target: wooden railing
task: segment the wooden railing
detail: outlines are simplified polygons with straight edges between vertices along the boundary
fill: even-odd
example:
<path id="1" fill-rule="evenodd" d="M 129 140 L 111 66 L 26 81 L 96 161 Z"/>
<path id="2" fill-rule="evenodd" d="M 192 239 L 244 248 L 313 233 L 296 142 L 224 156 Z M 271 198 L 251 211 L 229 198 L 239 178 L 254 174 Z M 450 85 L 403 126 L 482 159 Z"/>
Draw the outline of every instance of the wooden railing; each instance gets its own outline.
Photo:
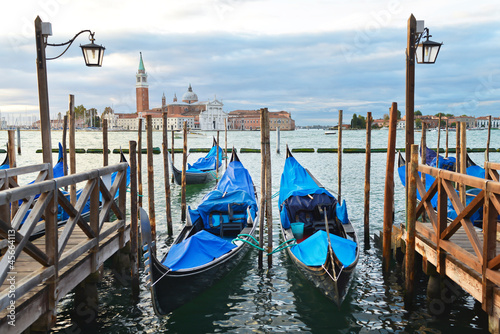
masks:
<path id="1" fill-rule="evenodd" d="M 119 164 L 50 180 L 46 180 L 47 172 L 51 167 L 47 164 L 0 170 L 0 242 L 0 285 L 6 283 L 6 278 L 20 267 L 16 262 L 23 252 L 30 257 L 31 262 L 37 264 L 32 272 L 16 281 L 15 297 L 16 301 L 42 282 L 50 287 L 49 300 L 53 307 L 58 297 L 56 286 L 59 273 L 63 268 L 83 254 L 89 251 L 92 255 L 92 271 L 98 270 L 96 256 L 100 241 L 119 229 L 123 231 L 125 224 L 126 200 L 126 176 L 128 163 L 124 162 Z M 77 202 L 73 204 L 68 200 L 69 196 L 60 189 L 74 184 L 84 184 L 82 192 Z M 39 173 L 34 184 L 20 186 L 14 181 L 17 176 L 35 172 Z M 67 246 L 77 224 L 88 238 L 76 245 Z M 45 231 L 45 249 L 37 247 L 31 239 L 35 230 Z M 9 288 L 0 290 L 0 311 L 5 309 L 10 303 Z M 103 232 L 103 226 L 111 210 L 116 217 L 117 223 Z M 70 217 L 65 222 L 57 221 L 58 206 Z M 115 172 L 118 173 L 108 190 L 103 179 Z M 86 212 L 84 208 L 90 203 L 90 211 Z M 14 204 L 19 204 L 18 209 L 13 212 Z"/>
<path id="2" fill-rule="evenodd" d="M 498 170 L 500 170 L 500 163 L 486 162 L 485 167 L 486 175 L 484 179 L 418 164 L 418 171 L 424 174 L 430 175 L 436 179 L 427 191 L 422 181 L 418 176 L 415 177 L 417 190 L 422 200 L 416 204 L 416 230 L 436 245 L 437 257 L 437 270 L 441 275 L 446 275 L 446 259 L 452 257 L 462 262 L 474 271 L 481 280 L 481 292 L 483 309 L 491 314 L 493 303 L 493 286 L 500 287 L 500 256 L 497 249 L 497 226 L 500 209 L 500 186 Z M 479 193 L 466 206 L 460 199 L 459 194 L 455 188 L 456 184 L 479 189 Z M 463 244 L 459 245 L 450 240 L 460 229 L 466 232 L 469 251 L 465 249 Z M 474 226 L 471 218 L 481 208 L 483 213 L 482 230 Z M 455 219 L 447 218 L 448 199 L 458 215 Z M 431 223 L 432 227 L 417 220 L 426 214 L 425 219 Z M 431 200 L 437 194 L 437 208 L 432 207 Z"/>

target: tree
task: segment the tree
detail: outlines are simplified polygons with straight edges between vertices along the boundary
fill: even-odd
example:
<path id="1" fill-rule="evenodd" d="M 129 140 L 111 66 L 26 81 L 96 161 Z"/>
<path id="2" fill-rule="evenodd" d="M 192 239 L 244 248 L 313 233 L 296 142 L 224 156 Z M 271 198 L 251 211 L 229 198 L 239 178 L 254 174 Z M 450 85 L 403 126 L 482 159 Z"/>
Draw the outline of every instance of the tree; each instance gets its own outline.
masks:
<path id="1" fill-rule="evenodd" d="M 422 126 L 422 120 L 420 119 L 415 119 L 415 124 L 416 128 L 421 128 Z"/>
<path id="2" fill-rule="evenodd" d="M 414 116 L 422 116 L 422 112 L 419 110 L 418 110 L 414 112 Z"/>
<path id="3" fill-rule="evenodd" d="M 357 114 L 353 114 L 353 116 L 351 122 L 351 128 L 354 129 L 361 129 L 366 127 L 366 121 L 365 117 L 361 116 L 357 116 Z"/>
<path id="4" fill-rule="evenodd" d="M 114 110 L 110 107 L 105 107 L 105 108 L 101 116 L 101 117 L 108 114 L 113 113 L 114 113 Z"/>
<path id="5" fill-rule="evenodd" d="M 401 118 L 401 111 L 399 110 L 397 110 L 397 119 L 400 120 Z"/>

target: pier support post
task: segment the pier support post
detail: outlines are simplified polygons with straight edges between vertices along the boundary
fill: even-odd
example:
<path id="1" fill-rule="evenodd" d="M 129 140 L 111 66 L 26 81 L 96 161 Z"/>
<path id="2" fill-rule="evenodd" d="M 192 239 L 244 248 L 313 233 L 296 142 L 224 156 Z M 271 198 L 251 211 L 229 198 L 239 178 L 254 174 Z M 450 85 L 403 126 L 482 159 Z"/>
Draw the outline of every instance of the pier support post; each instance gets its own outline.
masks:
<path id="1" fill-rule="evenodd" d="M 76 125 L 76 120 L 74 106 L 74 95 L 69 94 L 69 144 L 70 166 L 70 174 L 76 174 L 76 162 L 75 147 L 76 143 L 75 139 Z M 76 205 L 76 184 L 70 184 L 70 201 L 72 205 Z"/>
<path id="2" fill-rule="evenodd" d="M 137 155 L 136 148 L 136 141 L 129 141 L 129 153 L 130 175 L 130 218 L 131 222 L 130 235 L 130 243 L 131 249 L 130 253 L 132 286 L 132 295 L 134 300 L 138 300 L 140 290 L 139 289 L 139 254 L 138 221 L 137 179 L 137 168 L 136 159 Z M 165 183 L 169 183 L 167 179 Z"/>
<path id="3" fill-rule="evenodd" d="M 337 199 L 340 206 L 342 203 L 341 199 L 342 167 L 342 125 L 343 121 L 342 117 L 343 115 L 343 111 L 339 110 L 338 132 L 338 151 L 337 149 L 338 157 L 338 197 Z"/>
<path id="4" fill-rule="evenodd" d="M 279 154 L 280 154 L 280 129 L 279 125 L 276 129 L 276 153 Z"/>
<path id="5" fill-rule="evenodd" d="M 263 108 L 260 110 L 260 114 L 261 134 L 260 132 L 261 138 L 261 190 L 260 194 L 259 227 L 259 246 L 262 250 L 264 246 L 264 217 L 265 207 L 266 181 L 266 170 L 265 165 L 266 165 L 265 142 L 265 112 Z M 263 252 L 259 250 L 258 262 L 259 268 L 263 268 Z"/>
<path id="6" fill-rule="evenodd" d="M 186 204 L 186 180 L 187 158 L 187 121 L 184 121 L 183 128 L 183 157 L 182 166 L 181 199 L 181 221 L 186 221 L 186 209 L 187 211 Z"/>
<path id="7" fill-rule="evenodd" d="M 138 131 L 137 152 L 137 171 L 138 193 L 138 203 L 139 207 L 143 208 L 143 192 L 142 171 L 142 134 L 143 120 L 142 118 L 138 118 Z"/>
<path id="8" fill-rule="evenodd" d="M 268 108 L 265 108 L 265 142 L 266 166 L 265 164 L 266 171 L 265 176 L 266 174 L 266 213 L 267 229 L 268 233 L 267 238 L 267 244 L 268 253 L 271 253 L 273 248 L 272 221 L 272 205 L 271 201 L 272 195 L 272 178 L 271 171 L 270 138 L 270 124 Z M 272 255 L 268 255 L 268 268 L 272 268 Z"/>
<path id="9" fill-rule="evenodd" d="M 409 171 L 408 180 L 409 181 L 407 185 L 408 189 L 407 218 L 407 223 L 406 227 L 407 231 L 406 246 L 405 269 L 405 293 L 404 300 L 406 309 L 411 307 L 414 289 L 415 265 L 415 234 L 416 212 L 416 182 L 418 163 L 418 145 L 411 145 L 411 161 L 408 170 Z"/>
<path id="10" fill-rule="evenodd" d="M 153 136 L 152 129 L 153 131 L 152 119 L 152 115 L 147 115 L 146 118 L 147 126 L 147 155 L 148 187 L 148 196 L 149 218 L 151 227 L 152 239 L 154 241 L 156 241 L 156 221 L 155 214 L 154 191 L 154 174 L 153 151 Z M 154 246 L 152 251 L 156 252 L 156 246 Z"/>
<path id="11" fill-rule="evenodd" d="M 14 168 L 17 167 L 16 159 L 15 142 L 15 130 L 8 130 L 8 146 L 9 164 L 10 168 Z M 11 214 L 10 221 L 13 219 L 18 209 L 19 205 L 17 201 L 15 201 L 11 203 L 11 207 L 10 214 Z M 16 176 L 12 178 L 14 179 L 14 180 L 17 184 L 17 176 Z"/>
<path id="12" fill-rule="evenodd" d="M 20 131 L 20 127 L 17 127 L 17 142 L 18 150 L 18 154 L 21 155 L 21 140 Z"/>
<path id="13" fill-rule="evenodd" d="M 367 112 L 366 127 L 366 151 L 365 174 L 364 201 L 364 244 L 365 250 L 370 249 L 369 230 L 369 215 L 370 193 L 370 179 L 371 157 L 371 131 L 372 119 L 371 112 Z"/>
<path id="14" fill-rule="evenodd" d="M 98 326 L 97 320 L 98 314 L 98 294 L 97 283 L 100 278 L 100 273 L 97 271 L 88 276 L 87 278 L 76 286 L 74 290 L 74 308 L 71 317 L 75 325 L 84 332 L 98 332 Z"/>
<path id="15" fill-rule="evenodd" d="M 162 116 L 163 118 L 163 144 L 162 151 L 163 149 L 164 179 L 165 194 L 166 208 L 167 230 L 169 236 L 173 235 L 173 230 L 171 212 L 171 197 L 170 180 L 169 171 L 168 148 L 168 143 L 167 120 L 167 112 L 163 112 Z"/>
<path id="16" fill-rule="evenodd" d="M 394 196 L 394 172 L 396 137 L 397 115 L 397 103 L 393 101 L 390 112 L 389 133 L 387 154 L 386 175 L 385 179 L 384 202 L 383 241 L 383 270 L 386 274 L 389 272 L 391 252 L 393 216 Z"/>

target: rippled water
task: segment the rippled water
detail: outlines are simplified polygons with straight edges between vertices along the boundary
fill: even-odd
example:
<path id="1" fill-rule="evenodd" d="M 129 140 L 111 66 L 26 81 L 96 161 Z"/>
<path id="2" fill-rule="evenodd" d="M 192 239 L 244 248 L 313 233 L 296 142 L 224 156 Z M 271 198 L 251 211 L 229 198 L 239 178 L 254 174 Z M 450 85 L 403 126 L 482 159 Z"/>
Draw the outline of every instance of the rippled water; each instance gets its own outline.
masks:
<path id="1" fill-rule="evenodd" d="M 487 317 L 471 297 L 452 285 L 446 286 L 445 302 L 435 300 L 428 304 L 426 296 L 426 275 L 417 277 L 415 303 L 412 311 L 403 308 L 403 282 L 400 264 L 394 263 L 388 276 L 382 274 L 381 252 L 372 240 L 370 249 L 362 251 L 350 291 L 340 310 L 303 279 L 283 252 L 274 255 L 272 269 L 259 269 L 257 265 L 257 251 L 251 251 L 233 272 L 194 301 L 185 305 L 164 318 L 158 318 L 153 311 L 150 293 L 146 289 L 141 268 L 141 289 L 139 301 L 134 304 L 130 287 L 120 284 L 120 279 L 112 274 L 111 266 L 106 266 L 105 274 L 99 285 L 100 308 L 97 318 L 100 333 L 237 333 L 252 332 L 263 333 L 292 332 L 330 333 L 405 332 L 432 333 L 449 332 L 452 328 L 460 333 L 487 332 Z M 358 232 L 359 239 L 363 240 L 363 208 L 365 154 L 343 154 L 342 196 L 347 202 L 350 218 Z M 370 206 L 370 235 L 378 234 L 382 229 L 386 154 L 375 152 L 372 156 Z M 330 190 L 337 191 L 337 154 L 295 153 L 296 159 Z M 161 255 L 173 240 L 166 233 L 162 155 L 154 155 L 156 213 L 158 234 L 158 251 Z M 325 136 L 321 130 L 300 130 L 292 132 L 281 132 L 281 151 L 284 152 L 285 142 L 291 147 L 337 147 L 337 136 Z M 18 157 L 18 166 L 42 162 L 41 154 L 34 153 L 40 144 L 40 132 L 22 131 L 23 154 Z M 61 301 L 58 308 L 58 321 L 54 331 L 60 333 L 81 333 L 80 328 L 71 323 L 72 297 L 71 293 Z M 260 134 L 256 132 L 228 132 L 228 145 L 236 148 L 260 148 Z M 278 191 L 281 172 L 284 164 L 284 154 L 276 154 L 276 137 L 271 133 L 273 193 Z M 260 184 L 260 154 L 240 153 L 240 160 L 249 169 L 256 186 Z M 100 148 L 102 135 L 98 132 L 76 132 L 77 148 Z M 109 137 L 109 148 L 128 147 L 130 140 L 137 140 L 137 134 L 132 132 L 110 132 Z M 365 131 L 344 131 L 343 147 L 365 148 Z M 172 205 L 175 236 L 180 230 L 180 186 L 172 185 Z M 78 172 L 98 167 L 102 162 L 100 155 L 77 154 Z M 195 206 L 214 185 L 191 186 L 187 192 L 188 205 Z M 403 188 L 396 178 L 396 224 L 402 223 L 404 219 Z M 202 135 L 189 135 L 188 147 L 210 147 L 212 132 Z M 485 147 L 486 131 L 469 131 L 468 147 Z M 388 132 L 381 130 L 372 132 L 372 147 L 386 147 Z M 277 197 L 273 203 L 274 228 L 273 232 L 274 246 L 279 244 Z M 429 146 L 436 146 L 437 132 L 427 134 Z M 472 153 L 471 158 L 481 165 L 484 160 L 484 153 Z M 161 147 L 162 134 L 158 132 L 153 135 L 153 145 Z M 493 130 L 491 144 L 500 143 L 500 131 Z M 398 131 L 397 147 L 404 147 L 404 131 Z M 53 147 L 61 139 L 61 132 L 52 132 Z M 491 161 L 500 161 L 500 153 L 491 153 Z M 110 154 L 110 164 L 118 162 L 118 155 Z M 204 154 L 193 154 L 187 160 L 192 161 Z M 454 133 L 450 133 L 449 143 L 455 143 Z M 0 139 L 6 141 L 7 135 L 2 131 Z M 176 160 L 178 167 L 182 155 L 177 155 Z M 442 133 L 441 148 L 446 143 Z M 176 147 L 181 147 L 181 140 L 176 140 Z M 418 132 L 414 141 L 420 140 Z M 145 173 L 142 180 L 148 180 Z"/>

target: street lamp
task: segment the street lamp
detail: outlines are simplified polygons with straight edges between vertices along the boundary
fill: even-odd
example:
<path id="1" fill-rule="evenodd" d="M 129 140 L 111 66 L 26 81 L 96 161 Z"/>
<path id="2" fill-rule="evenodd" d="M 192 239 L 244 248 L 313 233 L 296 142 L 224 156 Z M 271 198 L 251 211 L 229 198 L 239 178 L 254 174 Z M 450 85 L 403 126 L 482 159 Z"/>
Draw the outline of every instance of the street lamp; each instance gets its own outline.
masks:
<path id="1" fill-rule="evenodd" d="M 442 43 L 438 43 L 429 41 L 429 29 L 424 27 L 424 21 L 417 21 L 412 14 L 408 20 L 407 33 L 406 66 L 406 96 L 405 107 L 406 111 L 405 115 L 406 139 L 405 153 L 406 161 L 406 189 L 408 189 L 408 165 L 411 159 L 411 145 L 414 144 L 414 99 L 415 77 L 415 58 L 417 59 L 417 63 L 432 64 L 435 62 Z M 420 44 L 420 41 L 426 32 L 426 40 Z"/>
<path id="2" fill-rule="evenodd" d="M 89 30 L 83 30 L 78 33 L 70 40 L 64 43 L 58 44 L 53 44 L 47 43 L 48 36 L 52 35 L 51 23 L 47 22 L 42 22 L 39 16 L 35 20 L 35 30 L 37 54 L 37 71 L 40 115 L 40 122 L 42 139 L 43 157 L 43 163 L 49 163 L 52 167 L 52 160 L 50 130 L 51 126 L 50 121 L 47 76 L 46 61 L 56 59 L 62 56 L 69 48 L 77 37 L 81 34 L 87 32 L 89 33 L 90 44 L 80 45 L 83 53 L 86 65 L 92 67 L 101 67 L 105 48 L 101 45 L 94 44 L 94 33 Z M 46 58 L 45 50 L 47 46 L 66 46 L 63 52 L 58 56 L 51 58 Z M 53 178 L 52 168 L 48 169 L 48 179 Z"/>

